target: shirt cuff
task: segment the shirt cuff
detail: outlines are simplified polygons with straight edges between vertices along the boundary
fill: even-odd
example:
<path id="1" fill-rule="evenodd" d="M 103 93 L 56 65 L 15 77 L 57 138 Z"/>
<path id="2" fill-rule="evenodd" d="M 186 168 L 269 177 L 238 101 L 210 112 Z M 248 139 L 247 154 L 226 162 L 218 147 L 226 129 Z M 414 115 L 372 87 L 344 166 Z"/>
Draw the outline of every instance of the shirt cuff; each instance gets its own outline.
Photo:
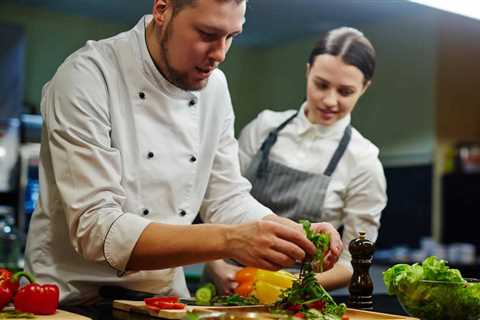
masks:
<path id="1" fill-rule="evenodd" d="M 128 262 L 132 252 L 140 236 L 144 230 L 152 221 L 143 218 L 130 213 L 124 213 L 115 220 L 110 227 L 109 231 L 107 232 L 104 244 L 104 255 L 107 262 L 111 267 L 121 272 L 125 271 Z"/>
<path id="2" fill-rule="evenodd" d="M 263 219 L 266 215 L 274 214 L 271 209 L 262 205 L 262 204 L 255 200 L 254 199 L 247 207 L 246 205 L 243 211 L 249 213 L 247 214 L 246 214 L 242 222 L 240 223 L 246 223 L 256 221 Z"/>

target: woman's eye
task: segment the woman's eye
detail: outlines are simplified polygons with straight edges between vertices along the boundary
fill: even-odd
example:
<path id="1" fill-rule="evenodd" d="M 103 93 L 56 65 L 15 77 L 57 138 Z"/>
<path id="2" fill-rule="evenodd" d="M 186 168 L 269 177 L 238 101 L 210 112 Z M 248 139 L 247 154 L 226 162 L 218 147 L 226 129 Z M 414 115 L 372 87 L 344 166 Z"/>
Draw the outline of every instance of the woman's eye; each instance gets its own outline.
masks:
<path id="1" fill-rule="evenodd" d="M 349 89 L 342 89 L 340 90 L 339 91 L 340 95 L 346 97 L 351 95 L 352 93 L 353 95 L 353 90 Z"/>
<path id="2" fill-rule="evenodd" d="M 317 88 L 321 90 L 324 90 L 328 89 L 328 84 L 321 82 L 323 83 L 318 83 L 317 81 L 316 86 Z"/>

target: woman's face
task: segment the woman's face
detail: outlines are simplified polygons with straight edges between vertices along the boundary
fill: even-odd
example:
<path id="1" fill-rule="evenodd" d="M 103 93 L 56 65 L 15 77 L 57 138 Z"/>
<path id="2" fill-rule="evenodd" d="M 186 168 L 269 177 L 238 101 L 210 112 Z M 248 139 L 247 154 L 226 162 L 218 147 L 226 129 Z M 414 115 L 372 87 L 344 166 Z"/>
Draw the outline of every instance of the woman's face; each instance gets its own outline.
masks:
<path id="1" fill-rule="evenodd" d="M 370 81 L 364 84 L 364 77 L 361 71 L 357 67 L 347 64 L 339 57 L 328 54 L 317 55 L 314 61 L 313 65 L 307 65 L 307 104 L 305 110 L 306 115 L 310 122 L 314 124 L 320 124 L 328 126 L 333 124 L 351 113 L 361 95 L 365 92 L 369 85 Z"/>

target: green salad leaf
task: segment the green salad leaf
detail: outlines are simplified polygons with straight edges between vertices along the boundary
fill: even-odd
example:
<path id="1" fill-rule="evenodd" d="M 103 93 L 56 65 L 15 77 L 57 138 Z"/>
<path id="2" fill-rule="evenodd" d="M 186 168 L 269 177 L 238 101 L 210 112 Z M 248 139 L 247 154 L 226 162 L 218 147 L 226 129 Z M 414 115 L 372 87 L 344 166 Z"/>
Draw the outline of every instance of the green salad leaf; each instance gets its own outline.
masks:
<path id="1" fill-rule="evenodd" d="M 397 264 L 386 270 L 383 275 L 388 294 L 397 296 L 398 300 L 411 315 L 427 320 L 434 319 L 440 320 L 444 319 L 475 320 L 480 319 L 480 283 L 467 283 L 463 278 L 459 270 L 448 267 L 447 262 L 434 256 L 425 259 L 421 264 L 417 263 L 411 265 L 407 264 Z M 447 283 L 435 283 L 423 282 L 423 280 L 443 281 Z"/>
<path id="2" fill-rule="evenodd" d="M 311 227 L 309 220 L 301 220 L 300 222 L 303 226 L 307 238 L 313 242 L 317 249 L 313 259 L 306 259 L 303 263 L 299 278 L 293 282 L 292 287 L 282 291 L 279 301 L 275 305 L 275 309 L 278 312 L 285 310 L 302 313 L 305 319 L 310 320 L 340 320 L 346 311 L 346 304 L 337 304 L 327 291 L 317 282 L 313 269 L 312 264 L 319 261 L 323 265 L 324 254 L 329 249 L 330 238 L 328 234 L 316 233 Z"/>
<path id="3" fill-rule="evenodd" d="M 314 231 L 311 227 L 310 221 L 306 220 L 301 220 L 299 221 L 303 226 L 304 232 L 309 240 L 315 245 L 316 249 L 315 256 L 314 254 L 313 260 L 319 267 L 319 272 L 323 272 L 324 267 L 323 266 L 323 262 L 325 254 L 328 251 L 330 243 L 330 235 L 325 233 L 318 233 Z"/>

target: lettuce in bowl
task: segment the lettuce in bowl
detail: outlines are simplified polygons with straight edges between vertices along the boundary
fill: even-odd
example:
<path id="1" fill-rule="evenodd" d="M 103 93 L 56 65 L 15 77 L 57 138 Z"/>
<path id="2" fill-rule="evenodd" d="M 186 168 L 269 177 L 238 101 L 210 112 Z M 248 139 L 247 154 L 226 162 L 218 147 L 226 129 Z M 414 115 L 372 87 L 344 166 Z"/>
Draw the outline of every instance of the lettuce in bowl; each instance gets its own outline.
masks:
<path id="1" fill-rule="evenodd" d="M 411 265 L 407 264 L 397 264 L 388 269 L 383 273 L 384 279 L 388 294 L 395 295 L 406 312 L 413 316 L 428 320 L 440 320 L 444 319 L 457 320 L 476 320 L 480 319 L 480 283 L 467 283 L 457 269 L 449 268 L 446 262 L 434 256 L 425 259 L 422 264 L 416 263 Z M 436 283 L 427 281 L 442 281 Z"/>

